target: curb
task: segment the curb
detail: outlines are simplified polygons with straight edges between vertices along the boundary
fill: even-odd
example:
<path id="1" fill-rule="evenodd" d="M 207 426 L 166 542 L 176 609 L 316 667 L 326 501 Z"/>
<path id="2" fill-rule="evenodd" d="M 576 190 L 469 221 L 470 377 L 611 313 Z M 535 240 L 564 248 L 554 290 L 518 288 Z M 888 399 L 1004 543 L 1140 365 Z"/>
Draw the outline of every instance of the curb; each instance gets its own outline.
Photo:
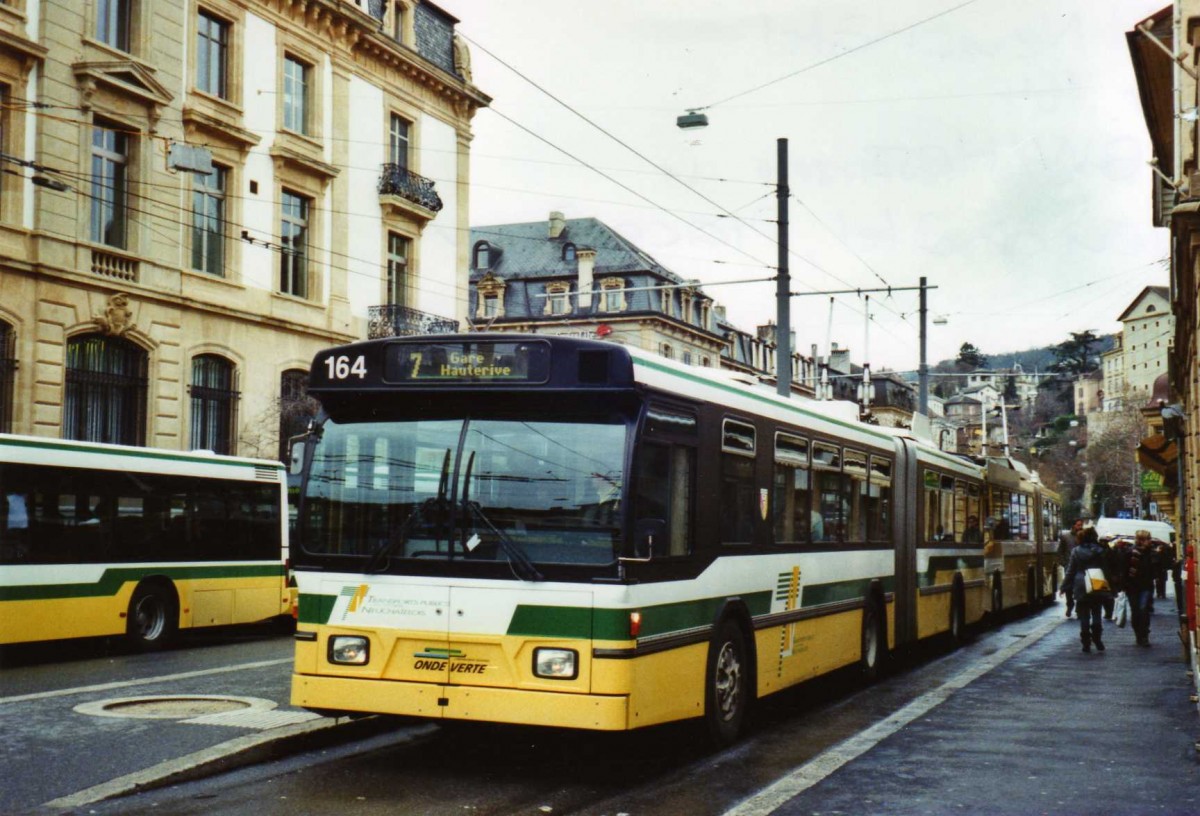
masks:
<path id="1" fill-rule="evenodd" d="M 43 804 L 40 809 L 61 812 L 106 800 L 192 781 L 247 766 L 275 760 L 301 752 L 356 741 L 407 728 L 412 729 L 406 740 L 417 740 L 436 731 L 436 725 L 414 723 L 389 717 L 368 716 L 356 719 L 327 717 L 242 736 L 190 754 L 163 762 L 145 769 Z"/>

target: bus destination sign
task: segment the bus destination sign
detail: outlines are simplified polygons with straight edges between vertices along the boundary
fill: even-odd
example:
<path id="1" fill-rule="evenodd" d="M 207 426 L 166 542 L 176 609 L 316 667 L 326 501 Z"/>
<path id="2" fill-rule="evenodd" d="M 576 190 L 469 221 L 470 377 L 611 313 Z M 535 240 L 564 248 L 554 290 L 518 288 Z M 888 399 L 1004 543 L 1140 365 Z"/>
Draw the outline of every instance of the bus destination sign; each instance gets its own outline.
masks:
<path id="1" fill-rule="evenodd" d="M 461 383 L 539 383 L 547 381 L 549 370 L 549 348 L 543 342 L 460 341 L 447 342 L 397 343 L 389 346 L 385 364 L 385 380 L 399 383 L 456 384 Z"/>

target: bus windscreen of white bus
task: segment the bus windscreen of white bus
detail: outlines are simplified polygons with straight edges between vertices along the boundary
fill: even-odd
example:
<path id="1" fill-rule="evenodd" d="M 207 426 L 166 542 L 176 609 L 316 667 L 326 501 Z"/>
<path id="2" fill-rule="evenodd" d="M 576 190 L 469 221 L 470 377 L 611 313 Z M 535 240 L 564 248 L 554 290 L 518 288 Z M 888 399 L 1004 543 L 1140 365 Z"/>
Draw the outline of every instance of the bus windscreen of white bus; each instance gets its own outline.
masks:
<path id="1" fill-rule="evenodd" d="M 593 422 L 456 418 L 347 423 L 327 422 L 315 440 L 311 468 L 306 481 L 300 543 L 311 554 L 365 557 L 368 573 L 391 559 L 462 559 L 606 565 L 615 559 L 621 520 L 621 496 L 627 428 L 621 421 Z"/>

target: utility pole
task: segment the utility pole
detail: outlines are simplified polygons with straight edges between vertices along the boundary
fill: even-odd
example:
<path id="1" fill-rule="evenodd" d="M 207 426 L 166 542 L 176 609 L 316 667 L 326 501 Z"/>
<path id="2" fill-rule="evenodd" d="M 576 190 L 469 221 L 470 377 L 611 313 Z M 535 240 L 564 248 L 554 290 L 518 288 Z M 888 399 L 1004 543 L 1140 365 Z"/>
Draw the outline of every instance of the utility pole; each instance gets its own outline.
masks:
<path id="1" fill-rule="evenodd" d="M 928 416 L 928 383 L 929 379 L 927 357 L 927 279 L 923 275 L 919 280 L 919 311 L 920 325 L 919 329 L 918 404 L 918 409 L 921 414 Z"/>
<path id="2" fill-rule="evenodd" d="M 790 275 L 788 263 L 788 201 L 790 194 L 788 187 L 788 143 L 786 138 L 778 138 L 777 143 L 777 209 L 778 247 L 776 353 L 777 357 L 777 393 L 786 398 L 790 397 L 791 391 L 792 371 L 790 327 Z"/>

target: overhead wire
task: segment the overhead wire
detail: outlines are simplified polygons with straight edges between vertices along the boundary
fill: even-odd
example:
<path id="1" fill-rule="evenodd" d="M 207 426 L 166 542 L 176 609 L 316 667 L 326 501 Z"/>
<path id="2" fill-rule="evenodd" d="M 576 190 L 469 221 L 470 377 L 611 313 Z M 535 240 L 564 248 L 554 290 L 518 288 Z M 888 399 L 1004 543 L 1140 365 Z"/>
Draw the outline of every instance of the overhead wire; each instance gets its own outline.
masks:
<path id="1" fill-rule="evenodd" d="M 967 0 L 959 4 L 900 28 L 803 67 L 797 70 L 700 107 L 689 109 L 697 111 L 709 110 L 717 106 L 743 97 L 830 63 L 907 32 L 973 4 L 979 0 Z"/>
<path id="2" fill-rule="evenodd" d="M 767 234 L 747 223 L 721 204 L 683 181 L 679 177 L 603 127 L 560 98 L 475 40 L 465 35 L 460 35 L 471 44 L 576 116 L 672 180 L 710 204 L 718 208 L 759 236 L 777 244 L 778 239 Z M 521 124 L 492 106 L 488 109 L 541 141 L 593 169 L 591 165 L 572 155 L 567 151 Z M 794 257 L 849 288 L 854 288 L 851 283 L 789 247 L 788 255 Z M 601 173 L 603 175 L 644 200 L 649 200 L 637 192 Z M 902 315 L 885 303 L 882 308 L 904 319 Z M 862 310 L 851 307 L 853 311 L 863 314 Z M 732 246 L 722 239 L 717 239 L 728 246 Z M 734 247 L 740 253 L 747 254 L 739 248 Z M 812 285 L 805 283 L 808 288 L 815 290 Z M 882 278 L 867 264 L 876 276 Z M 969 3 L 977 0 L 968 0 Z"/>

